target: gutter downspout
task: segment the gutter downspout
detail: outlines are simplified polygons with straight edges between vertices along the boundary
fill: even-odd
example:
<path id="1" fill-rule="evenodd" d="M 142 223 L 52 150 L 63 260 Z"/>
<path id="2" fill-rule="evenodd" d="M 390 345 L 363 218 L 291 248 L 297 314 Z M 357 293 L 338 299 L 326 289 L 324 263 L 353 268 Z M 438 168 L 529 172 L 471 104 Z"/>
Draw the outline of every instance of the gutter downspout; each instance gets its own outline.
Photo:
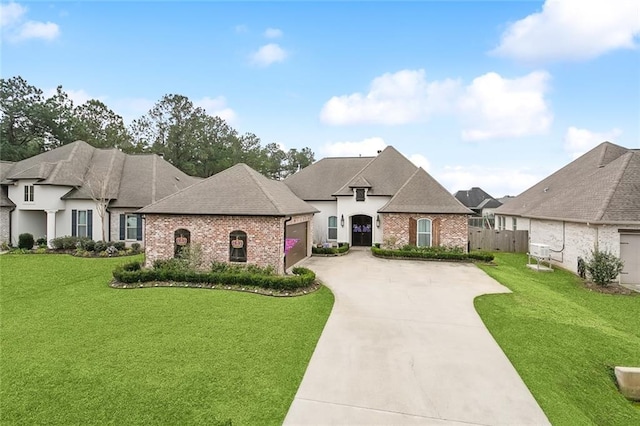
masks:
<path id="1" fill-rule="evenodd" d="M 290 216 L 284 220 L 283 239 L 283 255 L 284 253 L 283 260 L 283 269 L 285 275 L 286 273 L 286 231 L 287 223 L 291 221 L 292 217 Z"/>

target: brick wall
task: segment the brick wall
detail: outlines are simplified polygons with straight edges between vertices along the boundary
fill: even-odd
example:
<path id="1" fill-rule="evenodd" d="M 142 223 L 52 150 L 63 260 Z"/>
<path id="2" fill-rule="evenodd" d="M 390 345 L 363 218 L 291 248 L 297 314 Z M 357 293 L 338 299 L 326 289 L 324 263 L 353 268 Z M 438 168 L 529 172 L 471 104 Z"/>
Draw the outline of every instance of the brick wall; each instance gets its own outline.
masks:
<path id="1" fill-rule="evenodd" d="M 146 214 L 144 226 L 146 239 L 145 244 L 146 266 L 151 266 L 156 259 L 168 259 L 174 257 L 174 232 L 179 229 L 185 229 L 191 232 L 191 244 L 199 244 L 201 248 L 205 265 L 209 265 L 212 261 L 229 262 L 229 235 L 232 231 L 241 230 L 247 234 L 247 263 L 264 267 L 269 265 L 275 268 L 278 273 L 284 273 L 284 250 L 283 246 L 284 228 L 284 217 L 249 216 L 174 215 L 156 215 Z M 312 225 L 311 216 L 295 216 L 290 223 L 309 220 L 309 232 L 312 232 Z"/>
<path id="2" fill-rule="evenodd" d="M 439 246 L 460 247 L 466 252 L 468 245 L 468 221 L 466 215 L 444 214 L 417 214 L 395 213 L 383 213 L 382 218 L 384 229 L 383 246 L 391 248 L 396 247 L 401 247 L 409 243 L 409 219 L 412 218 L 416 220 L 425 218 L 433 220 L 438 219 L 440 223 L 439 238 Z"/>

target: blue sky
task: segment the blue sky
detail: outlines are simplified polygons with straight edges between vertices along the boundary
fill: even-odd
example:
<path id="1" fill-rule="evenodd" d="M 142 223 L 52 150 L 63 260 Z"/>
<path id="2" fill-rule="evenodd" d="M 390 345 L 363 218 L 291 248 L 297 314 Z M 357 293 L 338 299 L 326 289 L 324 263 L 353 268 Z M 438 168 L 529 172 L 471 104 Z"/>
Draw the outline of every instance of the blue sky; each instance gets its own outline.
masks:
<path id="1" fill-rule="evenodd" d="M 630 148 L 640 148 L 640 3 L 626 0 L 557 0 L 553 1 L 275 2 L 2 2 L 2 29 L 1 78 L 19 75 L 46 92 L 61 84 L 77 103 L 97 97 L 129 122 L 144 113 L 165 94 L 183 94 L 210 113 L 223 117 L 239 131 L 255 133 L 265 143 L 278 142 L 287 149 L 309 146 L 317 156 L 370 155 L 390 144 L 422 166 L 452 192 L 478 185 L 496 197 L 517 194 L 605 139 Z"/>

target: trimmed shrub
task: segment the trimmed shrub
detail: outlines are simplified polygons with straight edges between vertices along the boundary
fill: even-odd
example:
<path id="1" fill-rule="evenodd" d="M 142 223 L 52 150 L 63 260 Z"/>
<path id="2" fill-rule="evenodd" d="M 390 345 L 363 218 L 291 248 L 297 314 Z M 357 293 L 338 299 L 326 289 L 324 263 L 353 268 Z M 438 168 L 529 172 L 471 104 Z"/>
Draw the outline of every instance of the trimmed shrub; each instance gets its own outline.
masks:
<path id="1" fill-rule="evenodd" d="M 465 253 L 459 248 L 435 247 L 426 247 L 424 248 L 412 246 L 405 246 L 401 249 L 382 249 L 374 246 L 371 250 L 374 255 L 380 257 L 403 258 L 428 259 L 451 260 L 477 260 L 487 262 L 491 262 L 494 258 L 493 254 L 485 252 L 475 252 Z"/>
<path id="2" fill-rule="evenodd" d="M 107 243 L 104 241 L 96 241 L 94 246 L 94 250 L 95 252 L 100 253 L 106 251 L 107 247 Z"/>
<path id="3" fill-rule="evenodd" d="M 95 241 L 91 240 L 92 239 L 88 239 L 83 241 L 82 242 L 82 248 L 87 251 L 91 252 L 95 251 Z"/>
<path id="4" fill-rule="evenodd" d="M 136 242 L 131 245 L 131 249 L 132 249 L 134 253 L 139 253 L 141 250 L 141 244 Z"/>
<path id="5" fill-rule="evenodd" d="M 113 242 L 113 247 L 119 251 L 125 250 L 126 247 L 125 242 L 119 241 L 114 243 Z"/>
<path id="6" fill-rule="evenodd" d="M 46 247 L 47 243 L 47 242 L 46 238 L 42 237 L 43 238 L 39 238 L 36 240 L 36 244 L 39 246 L 37 247 Z"/>
<path id="7" fill-rule="evenodd" d="M 350 247 L 348 243 L 339 243 L 339 247 L 312 247 L 312 254 L 320 254 L 333 255 L 345 253 L 349 251 Z"/>
<path id="8" fill-rule="evenodd" d="M 19 235 L 18 242 L 18 248 L 21 249 L 30 250 L 33 248 L 34 244 L 34 238 L 32 234 L 28 233 L 24 233 Z"/>
<path id="9" fill-rule="evenodd" d="M 601 251 L 596 247 L 591 253 L 585 264 L 586 269 L 594 282 L 601 286 L 606 286 L 618 276 L 623 269 L 623 261 L 612 253 L 608 251 Z"/>
<path id="10" fill-rule="evenodd" d="M 113 272 L 114 278 L 120 282 L 129 284 L 156 281 L 171 281 L 189 283 L 220 285 L 253 286 L 268 289 L 291 291 L 300 288 L 307 287 L 315 281 L 316 277 L 314 272 L 306 268 L 298 267 L 292 269 L 294 276 L 284 276 L 265 273 L 265 268 L 261 268 L 261 273 L 251 273 L 246 269 L 230 272 L 200 272 L 168 266 L 173 264 L 175 259 L 169 259 L 153 269 L 137 269 L 140 265 L 138 261 L 119 266 Z"/>

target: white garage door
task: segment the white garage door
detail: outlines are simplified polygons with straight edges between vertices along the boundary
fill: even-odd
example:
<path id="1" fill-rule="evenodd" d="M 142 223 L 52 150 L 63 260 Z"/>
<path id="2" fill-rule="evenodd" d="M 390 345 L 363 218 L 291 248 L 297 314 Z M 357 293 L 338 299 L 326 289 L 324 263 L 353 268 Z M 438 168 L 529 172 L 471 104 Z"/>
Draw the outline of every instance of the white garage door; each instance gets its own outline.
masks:
<path id="1" fill-rule="evenodd" d="M 620 234 L 620 255 L 621 259 L 624 263 L 624 268 L 621 277 L 621 282 L 628 284 L 640 284 L 640 234 Z"/>

